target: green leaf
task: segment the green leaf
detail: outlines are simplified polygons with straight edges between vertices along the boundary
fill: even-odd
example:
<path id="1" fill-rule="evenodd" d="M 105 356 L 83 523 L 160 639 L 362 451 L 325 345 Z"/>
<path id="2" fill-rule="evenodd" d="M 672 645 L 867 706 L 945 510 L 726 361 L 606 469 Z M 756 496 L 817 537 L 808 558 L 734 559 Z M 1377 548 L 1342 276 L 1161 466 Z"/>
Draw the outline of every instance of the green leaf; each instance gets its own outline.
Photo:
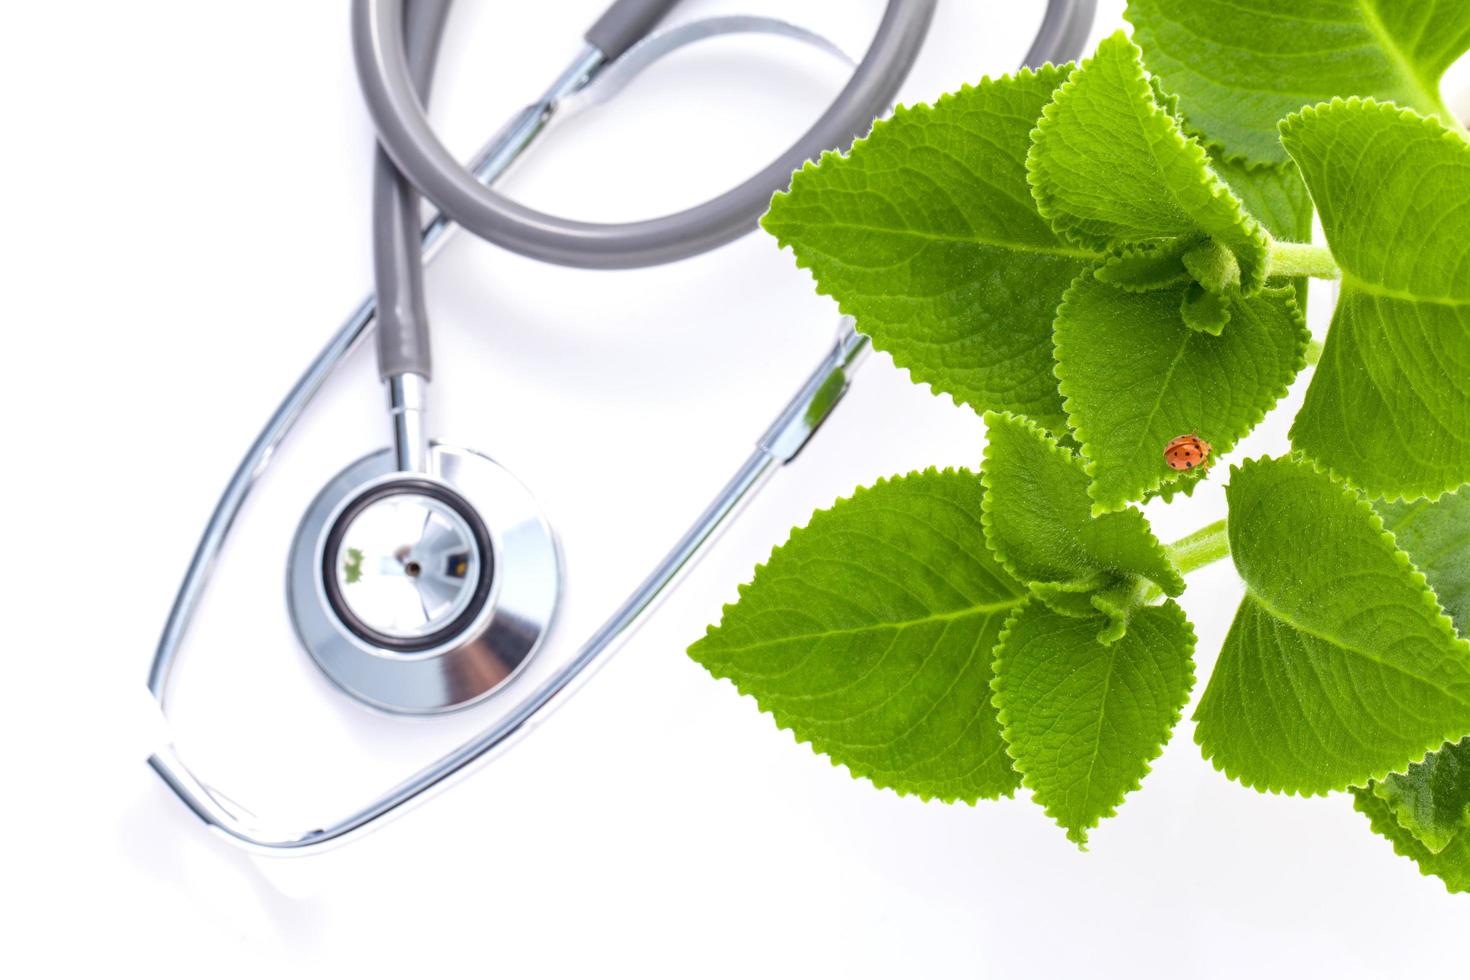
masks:
<path id="1" fill-rule="evenodd" d="M 1184 325 L 1190 330 L 1217 337 L 1221 334 L 1231 315 L 1231 306 L 1228 298 L 1222 294 L 1212 293 L 1196 282 L 1185 288 L 1179 308 L 1179 316 Z"/>
<path id="2" fill-rule="evenodd" d="M 1258 220 L 1273 237 L 1286 241 L 1305 243 L 1312 241 L 1314 206 L 1298 168 L 1289 160 L 1283 165 L 1250 167 L 1211 153 L 1210 166 L 1230 187 L 1250 214 Z"/>
<path id="3" fill-rule="evenodd" d="M 353 584 L 361 580 L 362 574 L 362 566 L 365 555 L 359 548 L 348 548 L 343 564 L 344 579 L 347 584 Z"/>
<path id="4" fill-rule="evenodd" d="M 1466 881 L 1470 883 L 1470 738 L 1438 750 L 1407 770 L 1370 784 L 1371 791 L 1387 807 L 1400 827 L 1433 856 L 1446 855 L 1445 861 L 1462 852 L 1460 866 Z M 1425 500 L 1378 505 L 1386 526 L 1426 578 L 1463 636 L 1470 627 L 1470 485 L 1433 503 Z M 1432 874 L 1439 863 L 1436 856 L 1424 869 Z"/>
<path id="5" fill-rule="evenodd" d="M 1240 286 L 1240 268 L 1231 252 L 1212 239 L 1184 253 L 1182 262 L 1194 281 L 1212 294 L 1221 295 L 1228 289 Z"/>
<path id="6" fill-rule="evenodd" d="M 1216 152 L 1211 154 L 1211 166 L 1241 199 L 1247 211 L 1254 216 L 1273 237 L 1286 242 L 1311 243 L 1315 208 L 1298 168 L 1290 161 L 1278 166 L 1249 166 L 1225 159 Z M 1307 309 L 1307 277 L 1298 277 L 1294 282 L 1298 307 L 1305 317 Z"/>
<path id="7" fill-rule="evenodd" d="M 1190 283 L 1190 272 L 1184 265 L 1183 256 L 1199 243 L 1187 237 L 1125 246 L 1110 254 L 1093 272 L 1098 281 L 1132 292 L 1144 292 Z"/>
<path id="8" fill-rule="evenodd" d="M 1327 240 L 1342 271 L 1341 294 L 1321 360 L 1291 432 L 1292 445 L 1379 498 L 1433 497 L 1470 481 L 1470 212 L 1464 205 L 1470 182 L 1470 143 L 1436 123 L 1391 106 L 1359 101 L 1338 101 L 1291 116 L 1282 126 L 1283 141 L 1300 166 L 1320 212 Z"/>
<path id="9" fill-rule="evenodd" d="M 1423 875 L 1439 876 L 1449 892 L 1470 892 L 1470 834 L 1460 833 L 1439 853 L 1432 852 L 1410 832 L 1400 825 L 1391 807 L 1368 788 L 1354 788 L 1352 792 L 1356 809 L 1368 816 L 1373 830 L 1388 839 L 1393 845 L 1395 852 L 1416 861 Z"/>
<path id="10" fill-rule="evenodd" d="M 1196 737 L 1208 759 L 1232 778 L 1262 790 L 1316 794 L 1362 785 L 1403 769 L 1443 743 L 1470 733 L 1470 643 L 1457 636 L 1434 596 L 1365 499 L 1299 458 L 1250 461 L 1233 470 L 1228 490 L 1230 551 L 1247 589 L 1196 714 Z"/>
<path id="11" fill-rule="evenodd" d="M 1452 119 L 1439 97 L 1439 81 L 1445 70 L 1470 46 L 1470 4 L 1459 0 L 1192 0 L 1129 0 L 1126 13 L 1150 69 L 1162 77 L 1165 88 L 1179 99 L 1180 111 L 1190 127 L 1231 156 L 1259 164 L 1281 164 L 1287 160 L 1277 138 L 1277 121 L 1304 106 L 1340 96 L 1370 96 Z"/>
<path id="12" fill-rule="evenodd" d="M 1245 289 L 1252 293 L 1263 280 L 1269 237 L 1220 178 L 1211 170 L 1204 147 L 1184 134 L 1177 119 L 1157 103 L 1136 48 L 1121 32 L 1101 42 L 1095 54 L 1061 86 L 1041 117 L 1027 161 L 1034 195 L 1041 211 L 1063 235 L 1082 245 L 1100 247 L 1206 234 L 1230 250 L 1238 261 Z"/>
<path id="13" fill-rule="evenodd" d="M 1470 737 L 1431 754 L 1422 762 L 1411 765 L 1404 774 L 1393 774 L 1372 785 L 1373 792 L 1389 806 L 1398 822 L 1432 853 L 1438 854 L 1447 849 L 1461 833 L 1470 835 Z"/>
<path id="14" fill-rule="evenodd" d="M 1040 111 L 1071 68 L 1046 67 L 965 88 L 928 105 L 899 109 L 842 157 L 831 152 L 794 175 L 790 193 L 775 196 L 762 226 L 796 254 L 799 265 L 812 271 L 820 292 L 833 296 L 867 336 L 916 379 L 980 411 L 997 408 L 1024 413 L 1050 424 L 1060 424 L 1061 408 L 1053 371 L 1049 328 L 1066 284 L 1100 255 L 1062 240 L 1038 214 L 1027 182 L 1025 159 Z"/>
<path id="15" fill-rule="evenodd" d="M 1081 448 L 1091 480 L 1088 490 L 1096 512 L 1115 510 L 1179 479 L 1163 460 L 1164 446 L 1180 435 L 1195 434 L 1211 444 L 1215 456 L 1227 454 L 1285 394 L 1294 376 L 1305 366 L 1304 353 L 1310 337 L 1289 288 L 1268 289 L 1254 297 L 1231 296 L 1227 301 L 1233 325 L 1215 337 L 1187 327 L 1179 316 L 1183 288 L 1139 294 L 1121 292 L 1083 275 L 1066 295 L 1055 325 L 1057 368 L 1069 421 Z"/>
<path id="16" fill-rule="evenodd" d="M 1140 513 L 1133 508 L 1093 517 L 1087 494 L 1088 478 L 1081 460 L 1029 420 L 991 412 L 986 417 L 988 436 L 982 475 L 986 488 L 984 519 L 986 540 L 1002 565 L 1054 611 L 1071 617 L 1104 613 L 1109 624 L 1101 638 L 1105 643 L 1123 634 L 1144 582 L 1153 582 L 1168 595 L 1182 594 L 1185 583 Z"/>
<path id="17" fill-rule="evenodd" d="M 1400 548 L 1408 554 L 1418 569 L 1422 572 L 1460 634 L 1470 636 L 1470 484 L 1435 501 L 1424 499 L 1407 502 L 1380 502 L 1375 506 Z"/>
<path id="18" fill-rule="evenodd" d="M 741 590 L 739 602 L 725 608 L 721 623 L 690 648 L 690 656 L 717 677 L 728 678 L 800 739 L 876 785 L 926 797 L 970 801 L 1009 795 L 1017 784 L 989 698 L 992 655 L 1005 619 L 1025 598 L 1025 590 L 990 558 L 981 527 L 982 485 L 974 472 L 932 470 L 881 482 L 815 514 L 806 528 L 797 530 Z"/>
<path id="19" fill-rule="evenodd" d="M 996 653 L 994 698 L 1011 756 L 1033 796 L 1079 846 L 1086 843 L 1088 830 L 1110 815 L 1149 770 L 1179 719 L 1193 681 L 1193 632 L 1178 605 L 1171 601 L 1135 612 L 1127 635 L 1107 646 L 1098 643 L 1099 622 L 1059 615 L 1038 603 L 1030 603 L 1011 617 Z"/>

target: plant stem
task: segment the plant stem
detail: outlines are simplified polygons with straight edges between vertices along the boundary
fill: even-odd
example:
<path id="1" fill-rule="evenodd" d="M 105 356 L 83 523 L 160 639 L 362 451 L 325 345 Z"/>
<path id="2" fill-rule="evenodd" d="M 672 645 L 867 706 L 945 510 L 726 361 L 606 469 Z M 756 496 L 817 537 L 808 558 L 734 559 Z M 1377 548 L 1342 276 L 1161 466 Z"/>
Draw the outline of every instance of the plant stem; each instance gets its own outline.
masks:
<path id="1" fill-rule="evenodd" d="M 1227 520 L 1223 518 L 1197 530 L 1167 546 L 1166 550 L 1182 574 L 1187 574 L 1228 556 L 1230 552 L 1227 530 Z"/>
<path id="2" fill-rule="evenodd" d="M 1226 519 L 1222 519 L 1201 528 L 1166 546 L 1165 551 L 1183 576 L 1226 557 L 1230 554 Z M 1147 605 L 1164 596 L 1163 590 L 1152 581 L 1142 580 L 1135 591 L 1133 601 L 1136 606 Z"/>
<path id="3" fill-rule="evenodd" d="M 1330 251 L 1326 246 L 1277 241 L 1272 241 L 1267 259 L 1267 276 L 1307 276 L 1328 279 L 1340 279 L 1341 272 Z"/>
<path id="4" fill-rule="evenodd" d="M 1316 338 L 1312 338 L 1309 343 L 1304 355 L 1307 366 L 1313 366 L 1318 363 L 1323 352 L 1324 342 Z"/>

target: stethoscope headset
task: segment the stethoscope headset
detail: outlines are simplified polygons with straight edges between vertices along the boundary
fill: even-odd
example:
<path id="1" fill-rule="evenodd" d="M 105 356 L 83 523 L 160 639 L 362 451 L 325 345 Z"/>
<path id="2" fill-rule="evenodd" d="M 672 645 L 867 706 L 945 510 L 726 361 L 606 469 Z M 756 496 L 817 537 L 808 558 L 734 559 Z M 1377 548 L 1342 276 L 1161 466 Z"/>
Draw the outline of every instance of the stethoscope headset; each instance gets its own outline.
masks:
<path id="1" fill-rule="evenodd" d="M 147 682 L 161 709 L 181 646 L 241 507 L 272 456 L 328 377 L 370 332 L 376 331 L 378 371 L 387 388 L 393 446 L 353 462 L 329 481 L 307 508 L 290 547 L 287 576 L 288 608 L 299 639 L 321 671 L 344 692 L 381 710 L 418 715 L 454 710 L 496 695 L 506 706 L 490 725 L 453 750 L 339 821 L 302 829 L 272 826 L 198 778 L 170 744 L 148 762 L 194 814 L 238 843 L 279 852 L 318 847 L 368 827 L 508 744 L 604 662 L 751 493 L 800 451 L 839 401 L 868 344 L 845 320 L 831 349 L 763 436 L 745 463 L 647 577 L 570 659 L 526 690 L 516 691 L 521 668 L 536 654 L 556 614 L 563 572 L 555 535 L 530 492 L 499 463 L 474 450 L 429 440 L 425 417 L 431 360 L 422 271 L 456 225 L 519 254 L 553 263 L 592 269 L 632 268 L 668 262 L 708 251 L 749 231 L 794 170 L 826 149 L 845 147 L 887 109 L 923 44 L 936 0 L 889 0 L 873 41 L 835 101 L 792 147 L 742 184 L 692 209 L 625 225 L 585 223 L 538 212 L 495 193 L 490 187 L 569 103 L 603 101 L 663 54 L 703 38 L 730 33 L 776 33 L 847 59 L 834 45 L 810 31 L 767 17 L 720 17 L 654 30 L 678 0 L 617 0 L 585 35 L 586 46 L 539 100 L 518 113 L 466 168 L 449 155 L 423 115 L 450 0 L 353 0 L 352 33 L 360 83 L 380 140 L 373 189 L 375 294 L 363 302 L 301 376 L 243 458 L 205 528 L 160 639 Z M 1051 0 L 1024 64 L 1065 61 L 1079 53 L 1091 25 L 1095 0 Z M 439 208 L 427 225 L 420 224 L 420 195 Z"/>

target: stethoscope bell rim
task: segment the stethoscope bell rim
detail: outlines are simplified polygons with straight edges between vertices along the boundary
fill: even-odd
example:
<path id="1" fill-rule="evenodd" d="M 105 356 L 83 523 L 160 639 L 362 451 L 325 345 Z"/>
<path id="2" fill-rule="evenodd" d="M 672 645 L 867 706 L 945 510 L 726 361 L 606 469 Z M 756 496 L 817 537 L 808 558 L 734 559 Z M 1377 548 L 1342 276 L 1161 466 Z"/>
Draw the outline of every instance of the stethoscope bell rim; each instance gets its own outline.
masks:
<path id="1" fill-rule="evenodd" d="M 402 653 L 424 652 L 454 641 L 471 626 L 489 598 L 494 579 L 494 550 L 488 530 L 473 507 L 452 489 L 435 480 L 411 476 L 376 483 L 348 503 L 329 526 L 323 546 L 320 572 L 327 600 L 338 621 L 371 646 Z"/>
<path id="2" fill-rule="evenodd" d="M 306 510 L 291 545 L 287 573 L 287 603 L 298 637 L 314 662 L 338 688 L 372 708 L 398 714 L 433 714 L 460 709 L 484 699 L 507 684 L 534 655 L 552 626 L 560 591 L 562 561 L 553 531 L 527 488 L 495 460 L 464 448 L 436 445 L 430 450 L 428 473 L 399 473 L 392 453 L 386 450 L 361 458 L 330 479 Z M 365 509 L 396 499 L 422 500 L 472 536 L 468 560 L 476 574 L 445 623 L 420 635 L 383 631 L 363 621 L 344 597 L 337 573 L 345 532 Z"/>

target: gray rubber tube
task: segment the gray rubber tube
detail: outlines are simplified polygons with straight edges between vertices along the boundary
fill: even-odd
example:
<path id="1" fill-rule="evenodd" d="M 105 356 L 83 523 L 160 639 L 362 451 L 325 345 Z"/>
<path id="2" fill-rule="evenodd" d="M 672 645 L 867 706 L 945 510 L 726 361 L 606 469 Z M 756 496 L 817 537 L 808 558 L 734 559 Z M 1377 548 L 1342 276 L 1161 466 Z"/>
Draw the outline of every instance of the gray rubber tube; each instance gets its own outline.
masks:
<path id="1" fill-rule="evenodd" d="M 583 36 L 586 42 L 600 51 L 609 62 L 615 60 L 652 30 L 663 17 L 677 5 L 678 0 L 616 0 Z"/>
<path id="2" fill-rule="evenodd" d="M 563 265 L 605 269 L 638 267 L 676 260 L 717 247 L 749 231 L 775 191 L 788 185 L 791 173 L 823 150 L 844 147 L 887 109 L 920 46 L 934 8 L 934 0 L 891 0 L 867 56 L 827 112 L 792 148 L 741 185 L 701 205 L 669 216 L 624 224 L 598 224 L 567 219 L 539 212 L 507 199 L 478 183 L 447 151 L 430 128 L 415 93 L 401 31 L 404 0 L 354 0 L 353 39 L 360 82 L 384 150 L 418 190 L 455 221 L 477 235 L 520 254 Z"/>
<path id="3" fill-rule="evenodd" d="M 1080 57 L 1095 18 L 1096 0 L 1050 0 L 1043 21 L 1023 62 L 1025 66 L 1035 68 L 1047 63 L 1062 63 Z"/>
<path id="4" fill-rule="evenodd" d="M 374 270 L 378 309 L 377 346 L 379 375 L 384 379 L 408 373 L 432 377 L 432 358 L 424 289 L 419 195 L 379 147 L 376 156 L 373 183 Z M 448 0 L 418 0 L 408 8 L 403 26 L 404 42 L 413 85 L 423 104 L 428 102 L 443 27 L 448 11 Z"/>
<path id="5" fill-rule="evenodd" d="M 672 261 L 715 248 L 749 231 L 767 207 L 772 194 L 788 186 L 791 173 L 826 149 L 844 148 L 886 110 L 916 57 L 933 14 L 935 0 L 890 0 L 868 53 L 836 100 L 794 146 L 743 184 L 693 209 L 655 219 L 624 224 L 596 224 L 565 219 L 528 209 L 485 188 L 458 164 L 434 135 L 424 115 L 437 47 L 450 0 L 354 0 L 352 19 L 354 51 L 360 82 L 379 134 L 381 150 L 393 163 L 380 159 L 375 189 L 375 262 L 380 303 L 385 312 L 379 326 L 380 372 L 385 378 L 408 371 L 428 376 L 431 365 L 422 287 L 416 189 L 465 228 L 506 248 L 543 261 L 588 268 L 629 268 Z M 1065 62 L 1079 55 L 1093 20 L 1095 0 L 1052 0 L 1024 63 Z M 587 33 L 587 40 L 612 59 L 645 35 L 678 0 L 618 0 Z"/>

